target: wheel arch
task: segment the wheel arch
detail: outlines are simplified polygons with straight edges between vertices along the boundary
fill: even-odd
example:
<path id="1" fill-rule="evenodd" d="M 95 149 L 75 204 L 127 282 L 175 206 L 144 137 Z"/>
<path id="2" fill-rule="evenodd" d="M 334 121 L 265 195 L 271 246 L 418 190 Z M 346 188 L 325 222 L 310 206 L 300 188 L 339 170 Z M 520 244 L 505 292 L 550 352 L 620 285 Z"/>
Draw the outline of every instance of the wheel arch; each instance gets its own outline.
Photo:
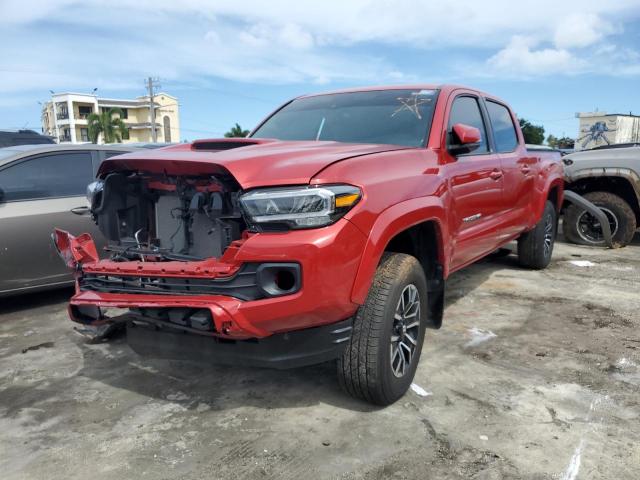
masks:
<path id="1" fill-rule="evenodd" d="M 441 327 L 444 304 L 444 280 L 448 274 L 448 263 L 444 260 L 449 257 L 449 242 L 445 241 L 449 234 L 445 217 L 445 211 L 441 204 L 421 199 L 414 199 L 396 205 L 386 210 L 379 216 L 372 229 L 365 247 L 352 292 L 352 301 L 362 305 L 365 301 L 378 265 L 384 252 L 405 253 L 416 257 L 424 269 L 428 286 L 429 328 L 437 328 Z"/>
<path id="2" fill-rule="evenodd" d="M 640 177 L 634 171 L 625 169 L 615 169 L 615 172 L 607 172 L 607 169 L 598 169 L 598 175 L 594 176 L 592 170 L 587 170 L 576 172 L 572 177 L 571 183 L 567 183 L 566 188 L 575 192 L 581 195 L 592 192 L 602 191 L 614 194 L 620 197 L 627 202 L 636 215 L 636 220 L 640 225 Z"/>
<path id="3" fill-rule="evenodd" d="M 560 180 L 550 186 L 547 196 L 547 200 L 551 201 L 555 208 L 558 213 L 562 206 L 563 201 L 563 197 L 562 186 Z"/>

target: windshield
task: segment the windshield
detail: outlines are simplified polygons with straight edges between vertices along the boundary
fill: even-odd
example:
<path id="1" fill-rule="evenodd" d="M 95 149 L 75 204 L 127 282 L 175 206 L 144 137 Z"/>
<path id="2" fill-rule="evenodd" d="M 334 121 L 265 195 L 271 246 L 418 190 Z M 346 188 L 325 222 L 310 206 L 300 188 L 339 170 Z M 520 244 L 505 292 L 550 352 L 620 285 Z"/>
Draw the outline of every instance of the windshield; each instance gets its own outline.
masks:
<path id="1" fill-rule="evenodd" d="M 296 99 L 267 119 L 253 134 L 253 138 L 273 138 L 283 140 L 311 141 L 316 140 L 355 143 L 390 144 L 414 147 L 423 146 L 428 136 L 438 90 L 407 89 L 405 90 L 385 90 L 321 95 Z"/>

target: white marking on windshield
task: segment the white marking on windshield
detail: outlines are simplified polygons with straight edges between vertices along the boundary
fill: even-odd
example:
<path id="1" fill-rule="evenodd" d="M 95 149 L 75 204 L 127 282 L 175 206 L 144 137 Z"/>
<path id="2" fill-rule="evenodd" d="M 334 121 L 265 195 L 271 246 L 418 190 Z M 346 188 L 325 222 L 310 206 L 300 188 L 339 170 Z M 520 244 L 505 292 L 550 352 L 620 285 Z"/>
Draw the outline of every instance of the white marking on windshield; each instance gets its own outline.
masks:
<path id="1" fill-rule="evenodd" d="M 315 140 L 318 141 L 321 135 L 325 122 L 325 117 L 323 117 L 319 127 L 317 135 Z"/>
<path id="2" fill-rule="evenodd" d="M 391 115 L 392 118 L 397 114 L 401 112 L 406 110 L 411 112 L 415 115 L 417 119 L 421 120 L 422 118 L 421 114 L 419 110 L 419 106 L 429 103 L 431 99 L 422 98 L 418 98 L 421 93 L 412 92 L 411 97 L 398 97 L 397 100 L 402 104 Z"/>

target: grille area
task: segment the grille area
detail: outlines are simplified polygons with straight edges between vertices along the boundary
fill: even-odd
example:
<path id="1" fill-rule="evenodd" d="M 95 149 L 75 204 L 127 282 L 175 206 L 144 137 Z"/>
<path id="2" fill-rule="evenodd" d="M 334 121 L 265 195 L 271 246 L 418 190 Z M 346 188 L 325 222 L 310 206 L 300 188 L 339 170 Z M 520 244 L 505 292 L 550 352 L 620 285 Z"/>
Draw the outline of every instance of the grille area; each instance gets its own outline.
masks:
<path id="1" fill-rule="evenodd" d="M 200 277 L 171 277 L 153 276 L 119 275 L 96 273 L 84 273 L 79 282 L 80 290 L 107 293 L 151 294 L 156 295 L 183 295 L 187 296 L 200 295 L 214 295 L 219 294 L 233 297 L 243 300 L 257 300 L 267 296 L 262 289 L 258 286 L 257 275 L 259 264 L 245 264 L 234 276 L 226 278 L 209 279 Z"/>

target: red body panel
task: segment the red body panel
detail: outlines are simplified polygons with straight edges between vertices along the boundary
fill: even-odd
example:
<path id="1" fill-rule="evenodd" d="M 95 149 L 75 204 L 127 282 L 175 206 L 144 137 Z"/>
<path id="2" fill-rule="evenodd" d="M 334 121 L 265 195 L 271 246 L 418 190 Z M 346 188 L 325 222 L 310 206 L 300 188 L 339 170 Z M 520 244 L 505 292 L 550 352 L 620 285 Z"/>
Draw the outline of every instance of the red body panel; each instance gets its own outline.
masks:
<path id="1" fill-rule="evenodd" d="M 351 291 L 367 238 L 352 224 L 344 219 L 332 225 L 321 229 L 305 230 L 283 233 L 267 233 L 253 235 L 247 239 L 229 256 L 229 248 L 220 262 L 215 260 L 200 262 L 112 262 L 104 261 L 83 265 L 83 271 L 101 273 L 174 276 L 190 276 L 198 275 L 208 278 L 232 275 L 243 262 L 279 262 L 294 261 L 300 263 L 302 274 L 302 290 L 292 295 L 253 301 L 243 301 L 227 296 L 186 296 L 115 294 L 77 291 L 71 301 L 72 305 L 94 305 L 102 307 L 181 307 L 210 308 L 218 331 L 223 331 L 223 323 L 230 333 L 226 336 L 237 338 L 264 337 L 276 332 L 299 329 L 326 324 L 350 317 L 359 306 L 351 300 Z"/>
<path id="2" fill-rule="evenodd" d="M 334 142 L 300 142 L 246 139 L 251 145 L 223 151 L 196 151 L 184 145 L 146 152 L 136 152 L 104 161 L 100 170 L 101 175 L 114 170 L 131 170 L 175 174 L 231 173 L 244 191 L 255 187 L 301 184 L 352 184 L 362 189 L 362 197 L 358 204 L 336 223 L 327 227 L 278 233 L 251 234 L 232 244 L 221 258 L 195 262 L 85 262 L 81 268 L 88 272 L 146 275 L 222 277 L 232 275 L 244 262 L 298 262 L 302 267 L 302 289 L 295 294 L 255 301 L 241 301 L 228 296 L 160 296 L 136 294 L 109 294 L 76 291 L 71 304 L 122 307 L 161 307 L 186 306 L 210 309 L 217 327 L 227 326 L 225 335 L 236 338 L 263 337 L 275 333 L 332 323 L 350 317 L 365 300 L 379 260 L 390 240 L 404 230 L 426 221 L 434 221 L 438 247 L 437 258 L 442 265 L 445 278 L 452 272 L 482 257 L 536 225 L 552 189 L 557 188 L 557 205 L 562 205 L 562 166 L 557 153 L 527 152 L 520 130 L 516 126 L 519 144 L 513 153 L 486 153 L 455 158 L 446 150 L 448 114 L 454 98 L 461 94 L 492 99 L 484 93 L 460 87 L 421 85 L 417 88 L 440 88 L 427 146 L 411 148 L 390 145 L 343 144 Z M 469 141 L 475 132 L 469 131 Z"/>
<path id="3" fill-rule="evenodd" d="M 244 190 L 259 186 L 306 184 L 315 173 L 333 163 L 348 158 L 389 150 L 398 150 L 406 147 L 390 145 L 347 144 L 335 142 L 275 142 L 263 141 L 255 145 L 221 151 L 202 151 L 162 149 L 148 152 L 140 151 L 118 156 L 103 162 L 98 173 L 103 174 L 115 169 L 140 170 L 156 173 L 178 174 L 179 175 L 216 173 L 223 170 L 232 174 Z"/>

